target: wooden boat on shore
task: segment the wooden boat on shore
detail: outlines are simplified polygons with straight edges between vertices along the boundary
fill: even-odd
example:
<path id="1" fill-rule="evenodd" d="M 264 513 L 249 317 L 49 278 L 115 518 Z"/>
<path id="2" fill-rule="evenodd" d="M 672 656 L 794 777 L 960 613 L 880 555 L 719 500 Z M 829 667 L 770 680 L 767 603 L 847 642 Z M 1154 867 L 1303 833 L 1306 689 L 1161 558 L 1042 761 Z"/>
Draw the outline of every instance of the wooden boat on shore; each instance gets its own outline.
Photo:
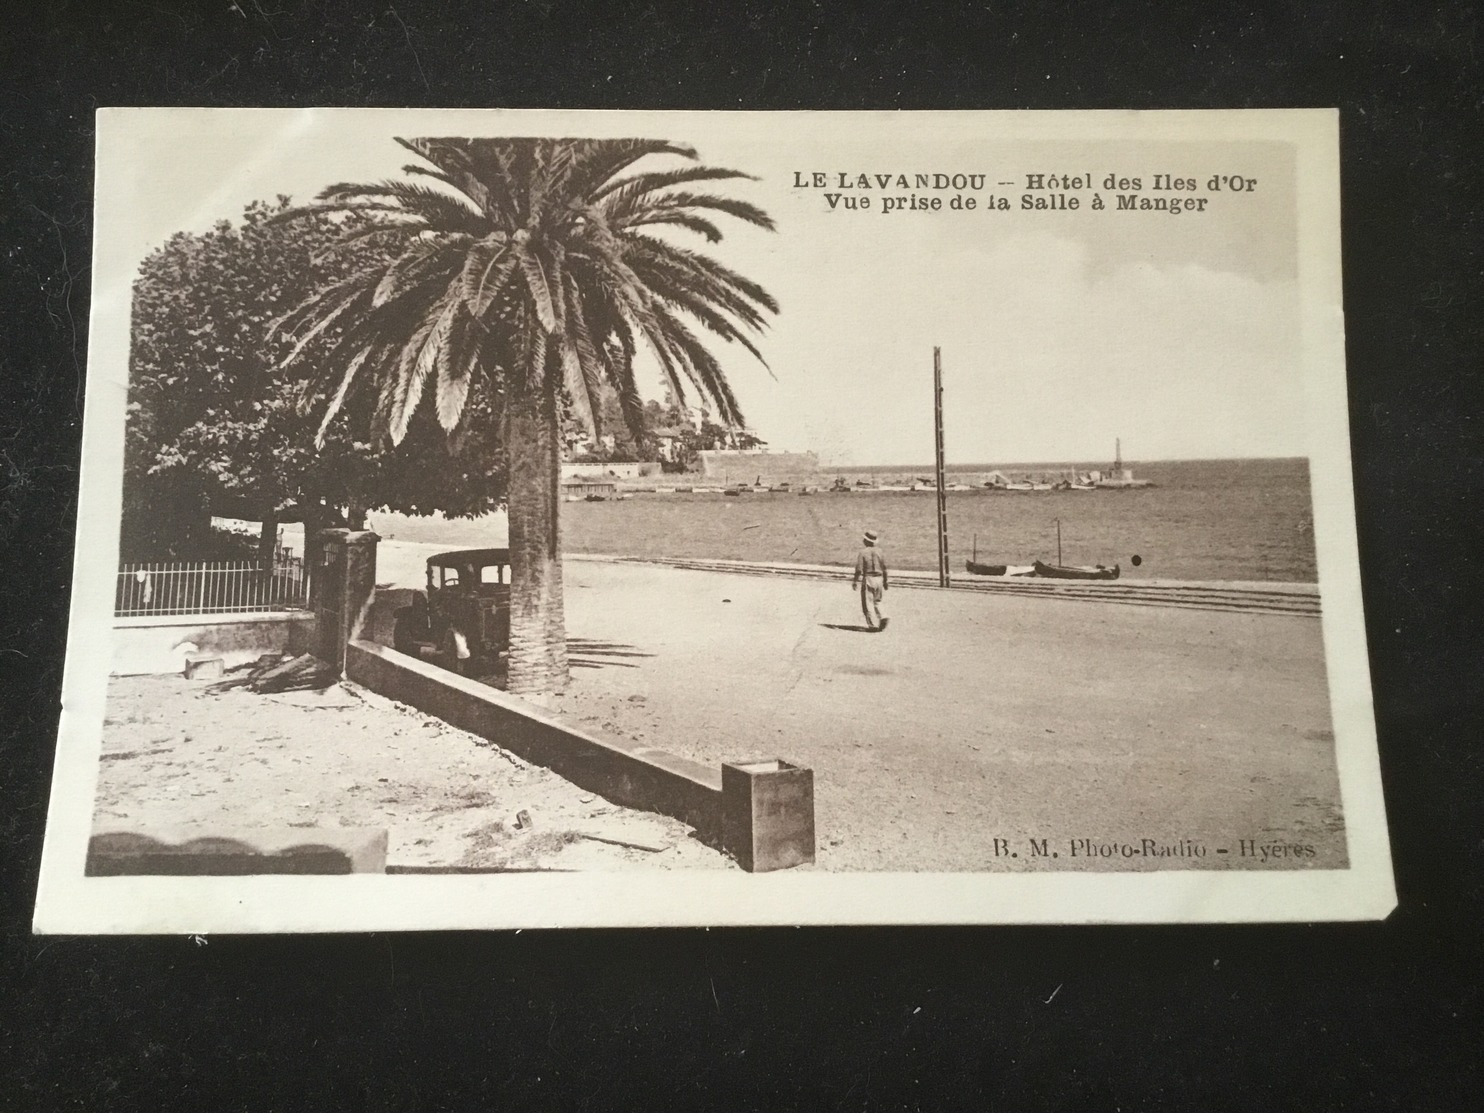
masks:
<path id="1" fill-rule="evenodd" d="M 1117 580 L 1120 574 L 1120 566 L 1116 564 L 1110 568 L 1102 565 L 1092 566 L 1054 566 L 1036 560 L 1033 565 L 1035 576 L 1045 578 L 1086 580 Z"/>
<path id="2" fill-rule="evenodd" d="M 965 563 L 966 571 L 971 574 L 985 576 L 1005 576 L 1008 566 L 983 563 L 968 559 Z"/>
<path id="3" fill-rule="evenodd" d="M 1034 576 L 1035 572 L 1033 565 L 993 565 L 971 560 L 965 563 L 967 572 L 976 575 L 999 578 L 1028 577 Z"/>

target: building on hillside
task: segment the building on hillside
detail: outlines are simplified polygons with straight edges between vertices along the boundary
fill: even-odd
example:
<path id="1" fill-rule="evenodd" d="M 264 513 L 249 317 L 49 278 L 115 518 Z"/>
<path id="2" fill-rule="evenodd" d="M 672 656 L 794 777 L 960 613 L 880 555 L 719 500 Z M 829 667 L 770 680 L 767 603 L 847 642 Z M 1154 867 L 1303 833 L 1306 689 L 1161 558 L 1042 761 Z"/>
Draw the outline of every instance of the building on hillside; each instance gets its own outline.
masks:
<path id="1" fill-rule="evenodd" d="M 683 441 L 680 433 L 671 429 L 654 430 L 650 435 L 656 446 L 656 453 L 660 461 L 667 463 L 674 463 L 680 460 L 683 452 Z"/>

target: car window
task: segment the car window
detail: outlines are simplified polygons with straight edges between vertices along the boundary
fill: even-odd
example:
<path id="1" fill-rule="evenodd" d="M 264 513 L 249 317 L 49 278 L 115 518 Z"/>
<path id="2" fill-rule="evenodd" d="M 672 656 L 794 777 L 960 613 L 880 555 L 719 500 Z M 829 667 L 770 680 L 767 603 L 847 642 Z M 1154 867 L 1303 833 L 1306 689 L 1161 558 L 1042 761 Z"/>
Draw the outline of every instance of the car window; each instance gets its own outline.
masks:
<path id="1" fill-rule="evenodd" d="M 481 569 L 481 583 L 486 585 L 499 584 L 504 583 L 503 574 L 503 565 L 496 564 L 487 566 Z"/>
<path id="2" fill-rule="evenodd" d="M 458 586 L 459 582 L 459 570 L 455 567 L 446 567 L 441 570 L 441 584 L 445 587 Z"/>

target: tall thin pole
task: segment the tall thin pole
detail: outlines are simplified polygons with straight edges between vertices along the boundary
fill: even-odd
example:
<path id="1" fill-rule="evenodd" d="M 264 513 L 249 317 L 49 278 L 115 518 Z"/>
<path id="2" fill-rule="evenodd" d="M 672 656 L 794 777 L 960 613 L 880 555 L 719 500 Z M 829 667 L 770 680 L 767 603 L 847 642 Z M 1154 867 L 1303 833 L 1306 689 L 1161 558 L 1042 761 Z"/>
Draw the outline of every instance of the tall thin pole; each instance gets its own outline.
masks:
<path id="1" fill-rule="evenodd" d="M 942 400 L 942 374 L 940 349 L 935 346 L 933 350 L 934 368 L 936 500 L 937 508 L 939 578 L 941 588 L 950 586 L 948 551 L 945 480 L 945 457 Z"/>

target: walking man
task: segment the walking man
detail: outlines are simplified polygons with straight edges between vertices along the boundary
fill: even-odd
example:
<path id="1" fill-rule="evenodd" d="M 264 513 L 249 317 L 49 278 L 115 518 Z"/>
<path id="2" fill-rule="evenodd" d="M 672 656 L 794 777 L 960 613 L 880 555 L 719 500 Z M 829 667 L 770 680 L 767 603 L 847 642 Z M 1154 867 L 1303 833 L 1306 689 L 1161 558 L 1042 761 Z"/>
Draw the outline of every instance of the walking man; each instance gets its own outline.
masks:
<path id="1" fill-rule="evenodd" d="M 872 531 L 866 531 L 863 538 L 863 546 L 856 559 L 852 589 L 858 585 L 861 593 L 861 606 L 868 628 L 873 631 L 884 630 L 889 620 L 882 616 L 880 607 L 883 594 L 888 588 L 888 572 L 884 557 L 877 545 L 877 534 Z"/>

